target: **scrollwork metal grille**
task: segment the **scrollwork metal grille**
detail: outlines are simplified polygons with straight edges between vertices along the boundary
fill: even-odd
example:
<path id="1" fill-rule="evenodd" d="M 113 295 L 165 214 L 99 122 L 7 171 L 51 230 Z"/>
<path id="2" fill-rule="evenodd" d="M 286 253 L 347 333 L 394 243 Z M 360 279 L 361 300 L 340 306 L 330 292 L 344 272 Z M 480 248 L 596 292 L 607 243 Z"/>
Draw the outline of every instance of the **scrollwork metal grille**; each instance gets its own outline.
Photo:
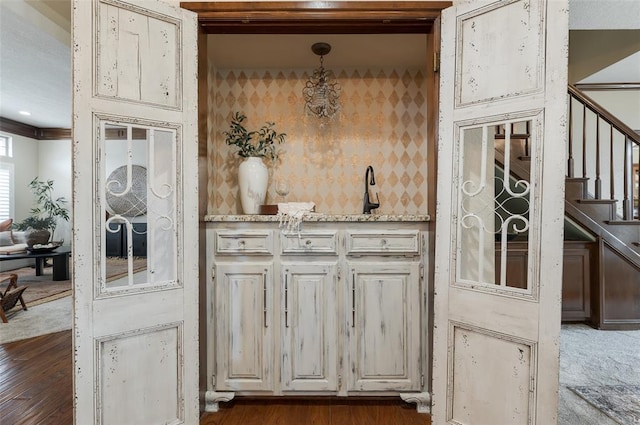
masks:
<path id="1" fill-rule="evenodd" d="M 177 134 L 175 129 L 147 127 L 139 124 L 131 124 L 100 122 L 101 138 L 104 144 L 105 163 L 124 164 L 118 166 L 105 179 L 100 191 L 104 206 L 109 206 L 109 213 L 104 220 L 104 234 L 122 233 L 123 255 L 126 265 L 126 273 L 114 280 L 107 281 L 106 261 L 104 262 L 100 292 L 113 292 L 148 289 L 156 286 L 175 285 L 177 281 L 177 246 L 176 227 L 178 210 L 177 199 Z M 142 254 L 135 252 L 134 238 L 146 247 Z M 146 223 L 143 231 L 135 229 L 134 222 Z M 140 270 L 141 259 L 144 267 Z M 107 167 L 102 167 L 104 175 Z M 138 268 L 133 268 L 135 260 Z"/>
<path id="2" fill-rule="evenodd" d="M 527 180 L 514 178 L 511 173 L 512 148 L 512 123 L 505 123 L 499 128 L 503 128 L 500 138 L 504 140 L 502 164 L 494 165 L 496 156 L 496 134 L 495 125 L 484 125 L 480 127 L 464 128 L 460 135 L 460 166 L 458 176 L 458 236 L 457 240 L 458 276 L 461 281 L 501 287 L 518 290 L 507 282 L 507 255 L 509 241 L 519 236 L 524 237 L 530 229 L 529 215 L 531 208 L 529 197 L 531 190 L 530 184 Z"/>

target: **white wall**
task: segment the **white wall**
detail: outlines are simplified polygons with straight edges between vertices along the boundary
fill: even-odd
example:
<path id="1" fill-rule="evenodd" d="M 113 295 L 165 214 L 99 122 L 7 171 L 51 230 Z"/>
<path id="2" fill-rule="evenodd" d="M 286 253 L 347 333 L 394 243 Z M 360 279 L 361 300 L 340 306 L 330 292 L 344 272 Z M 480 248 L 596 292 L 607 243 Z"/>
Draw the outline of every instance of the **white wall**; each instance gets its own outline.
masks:
<path id="1" fill-rule="evenodd" d="M 37 140 L 13 134 L 7 133 L 13 138 L 13 157 L 10 161 L 14 164 L 15 175 L 14 190 L 14 222 L 19 222 L 26 218 L 29 214 L 30 209 L 34 206 L 34 197 L 29 187 L 29 182 L 38 176 L 41 180 L 54 180 L 53 198 L 64 197 L 68 200 L 67 208 L 71 211 L 72 177 L 71 168 L 71 140 Z M 62 221 L 57 226 L 55 239 L 65 239 L 65 245 L 68 245 L 71 239 L 71 223 Z"/>
<path id="2" fill-rule="evenodd" d="M 585 94 L 591 98 L 636 132 L 640 132 L 640 89 L 636 90 L 593 90 L 585 91 Z M 633 163 L 636 164 L 640 162 L 640 148 L 635 148 L 633 152 Z"/>
<path id="3" fill-rule="evenodd" d="M 54 181 L 54 189 L 53 198 L 63 197 L 67 200 L 66 207 L 69 209 L 71 217 L 72 197 L 72 184 L 71 161 L 72 156 L 71 141 L 67 140 L 54 140 L 38 141 L 39 152 L 38 161 L 38 175 L 41 180 L 48 180 L 50 179 Z M 58 222 L 53 240 L 57 240 L 64 239 L 66 245 L 70 245 L 71 237 L 71 219 L 68 223 L 63 220 Z"/>
<path id="4" fill-rule="evenodd" d="M 584 90 L 585 94 L 610 112 L 633 130 L 640 131 L 640 90 Z"/>

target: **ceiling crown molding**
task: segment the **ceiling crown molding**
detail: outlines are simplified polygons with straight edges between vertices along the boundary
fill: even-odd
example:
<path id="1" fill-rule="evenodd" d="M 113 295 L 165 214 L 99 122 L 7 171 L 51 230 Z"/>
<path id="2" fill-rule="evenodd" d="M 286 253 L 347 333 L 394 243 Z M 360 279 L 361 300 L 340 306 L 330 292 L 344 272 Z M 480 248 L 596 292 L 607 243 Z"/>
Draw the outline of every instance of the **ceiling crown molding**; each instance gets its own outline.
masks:
<path id="1" fill-rule="evenodd" d="M 71 129 L 63 128 L 40 128 L 36 127 L 6 118 L 0 116 L 0 131 L 38 140 L 56 140 L 71 139 L 72 135 Z"/>

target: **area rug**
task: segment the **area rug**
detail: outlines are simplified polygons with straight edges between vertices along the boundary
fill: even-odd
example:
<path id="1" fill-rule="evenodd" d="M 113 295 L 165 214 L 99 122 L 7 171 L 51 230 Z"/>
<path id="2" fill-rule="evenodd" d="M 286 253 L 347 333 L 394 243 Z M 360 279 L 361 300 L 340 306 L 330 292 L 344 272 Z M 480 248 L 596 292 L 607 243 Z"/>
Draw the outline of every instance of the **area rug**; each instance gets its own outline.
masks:
<path id="1" fill-rule="evenodd" d="M 52 267 L 44 267 L 42 276 L 35 276 L 35 269 L 30 267 L 10 271 L 18 275 L 18 286 L 29 286 L 23 294 L 28 310 L 21 310 L 19 306 L 7 311 L 8 323 L 0 323 L 0 343 L 6 343 L 64 330 L 71 329 L 73 308 L 71 293 L 71 280 L 59 281 L 52 281 Z M 126 259 L 118 258 L 108 258 L 108 280 L 127 274 L 128 267 Z M 146 269 L 146 258 L 135 258 L 133 264 L 134 273 Z"/>
<path id="2" fill-rule="evenodd" d="M 56 300 L 35 306 L 29 306 L 27 311 L 16 309 L 12 309 L 7 315 L 9 323 L 0 323 L 0 344 L 11 342 L 64 330 L 72 329 L 72 296 L 67 296 Z"/>
<path id="3" fill-rule="evenodd" d="M 18 285 L 28 287 L 22 295 L 28 307 L 32 307 L 71 295 L 72 289 L 71 280 L 56 281 L 52 280 L 52 267 L 43 267 L 43 274 L 40 276 L 36 276 L 34 267 L 26 267 L 6 272 L 4 273 L 14 273 L 18 275 Z M 128 267 L 127 260 L 123 258 L 117 258 L 109 257 L 107 260 L 107 282 L 127 275 Z M 142 258 L 134 258 L 133 263 L 133 267 L 134 273 L 146 269 L 146 259 Z"/>
<path id="4" fill-rule="evenodd" d="M 119 279 L 123 277 L 128 275 L 128 262 L 126 258 L 107 257 L 107 282 Z M 133 257 L 133 273 L 137 273 L 141 271 L 146 269 L 147 263 L 147 259 L 139 257 Z"/>
<path id="5" fill-rule="evenodd" d="M 580 386 L 568 387 L 573 391 L 588 402 L 618 422 L 622 425 L 635 425 L 640 424 L 640 385 L 603 385 L 599 386 Z"/>
<path id="6" fill-rule="evenodd" d="M 58 299 L 71 294 L 71 280 L 55 281 L 52 280 L 52 267 L 44 267 L 42 276 L 36 276 L 34 267 L 25 267 L 18 269 L 9 271 L 3 273 L 13 273 L 18 275 L 18 285 L 28 287 L 22 295 L 28 307 L 35 306 L 40 304 Z"/>

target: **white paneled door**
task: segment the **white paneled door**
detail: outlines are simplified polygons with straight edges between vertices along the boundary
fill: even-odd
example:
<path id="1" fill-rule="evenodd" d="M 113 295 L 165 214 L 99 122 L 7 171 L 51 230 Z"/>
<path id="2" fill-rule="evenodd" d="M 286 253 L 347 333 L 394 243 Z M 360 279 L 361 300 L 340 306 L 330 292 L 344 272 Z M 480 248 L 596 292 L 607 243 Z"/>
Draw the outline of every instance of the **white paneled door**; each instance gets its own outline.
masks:
<path id="1" fill-rule="evenodd" d="M 75 424 L 82 425 L 194 424 L 198 422 L 198 337 L 197 142 L 196 77 L 197 26 L 196 15 L 160 1 L 73 0 L 73 134 L 74 234 L 73 238 L 74 320 Z"/>
<path id="2" fill-rule="evenodd" d="M 505 0 L 492 2 L 469 2 L 445 10 L 442 17 L 441 92 L 434 314 L 433 424 L 498 425 L 549 425 L 557 423 L 557 403 L 563 233 L 567 78 L 568 3 L 564 0 Z M 526 279 L 514 279 L 506 255 L 514 238 L 528 242 L 528 262 Z M 513 169 L 512 146 L 525 140 L 529 143 L 530 158 L 518 158 L 519 163 L 528 162 L 528 173 Z"/>

